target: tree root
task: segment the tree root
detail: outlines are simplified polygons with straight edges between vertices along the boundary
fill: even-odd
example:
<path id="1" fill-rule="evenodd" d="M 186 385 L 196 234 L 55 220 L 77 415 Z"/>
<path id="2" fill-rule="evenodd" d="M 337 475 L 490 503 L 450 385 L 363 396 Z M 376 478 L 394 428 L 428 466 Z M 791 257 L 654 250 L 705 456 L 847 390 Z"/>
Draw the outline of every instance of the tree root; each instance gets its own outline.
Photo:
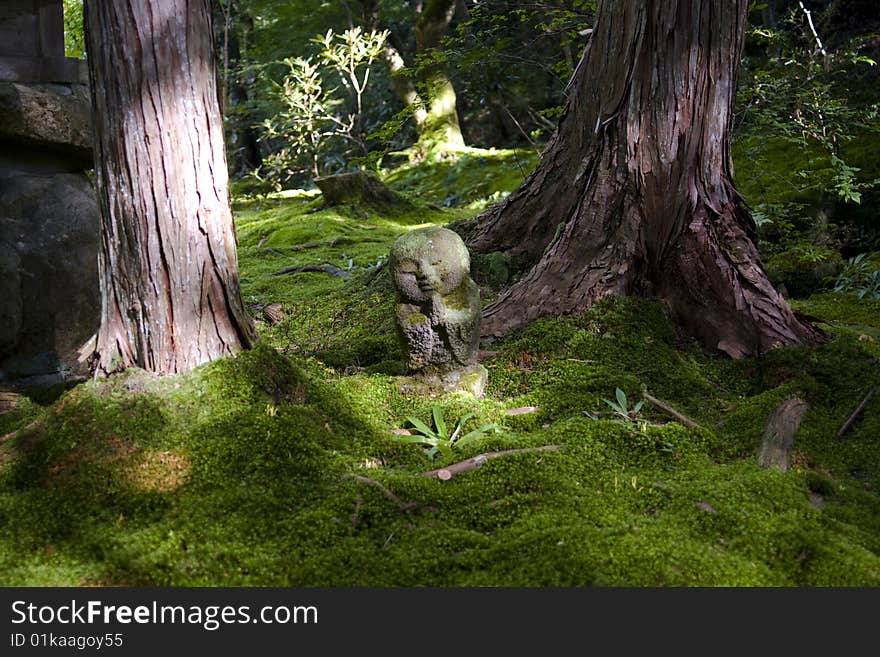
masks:
<path id="1" fill-rule="evenodd" d="M 837 439 L 842 439 L 844 435 L 852 426 L 856 421 L 877 389 L 873 387 L 866 395 L 838 431 L 836 435 Z"/>
<path id="2" fill-rule="evenodd" d="M 678 411 L 666 403 L 646 393 L 643 394 L 643 399 L 663 412 L 677 420 L 684 425 L 690 428 L 697 429 L 703 428 L 699 424 Z"/>
<path id="3" fill-rule="evenodd" d="M 292 273 L 309 272 L 314 272 L 327 273 L 339 277 L 349 279 L 353 277 L 353 275 L 329 263 L 321 265 L 314 265 L 296 266 L 288 267 L 273 273 L 273 277 Z"/>
<path id="4" fill-rule="evenodd" d="M 404 502 L 386 487 L 379 482 L 371 478 L 359 475 L 351 475 L 351 478 L 357 482 L 373 486 L 379 489 L 385 497 L 398 506 L 398 509 L 402 512 L 406 512 L 414 509 L 418 507 L 418 504 L 413 502 Z"/>
<path id="5" fill-rule="evenodd" d="M 0 436 L 0 445 L 1 445 L 14 438 L 20 434 L 27 431 L 31 430 L 35 428 L 40 424 L 40 420 L 35 420 L 21 428 Z"/>
<path id="6" fill-rule="evenodd" d="M 446 481 L 459 474 L 465 473 L 479 468 L 489 459 L 513 454 L 522 453 L 544 451 L 560 451 L 561 445 L 547 445 L 539 447 L 514 449 L 498 451 L 488 452 L 442 468 L 421 473 L 421 476 L 435 478 Z"/>

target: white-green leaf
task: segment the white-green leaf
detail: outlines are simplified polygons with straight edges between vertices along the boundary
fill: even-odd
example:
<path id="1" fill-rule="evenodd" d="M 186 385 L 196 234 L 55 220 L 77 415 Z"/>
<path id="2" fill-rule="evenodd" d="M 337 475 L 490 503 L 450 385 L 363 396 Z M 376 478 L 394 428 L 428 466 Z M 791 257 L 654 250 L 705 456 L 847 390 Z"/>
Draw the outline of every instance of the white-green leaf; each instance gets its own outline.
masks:
<path id="1" fill-rule="evenodd" d="M 436 434 L 433 430 L 420 420 L 418 418 L 410 417 L 405 418 L 411 423 L 416 430 L 421 432 L 426 436 L 437 438 Z"/>
<path id="2" fill-rule="evenodd" d="M 441 438 L 447 438 L 447 429 L 443 418 L 441 409 L 439 405 L 433 405 L 432 412 L 437 433 Z"/>
<path id="3" fill-rule="evenodd" d="M 470 419 L 475 415 L 472 413 L 468 413 L 459 419 L 456 427 L 450 439 L 450 443 L 454 443 L 457 437 L 469 419 Z"/>

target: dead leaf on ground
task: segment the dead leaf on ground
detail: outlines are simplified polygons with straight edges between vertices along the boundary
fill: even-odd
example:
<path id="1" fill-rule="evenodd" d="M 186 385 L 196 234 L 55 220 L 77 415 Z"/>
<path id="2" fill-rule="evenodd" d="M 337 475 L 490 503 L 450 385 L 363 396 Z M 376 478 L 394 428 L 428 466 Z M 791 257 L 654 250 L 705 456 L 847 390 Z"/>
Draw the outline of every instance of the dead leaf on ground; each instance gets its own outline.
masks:
<path id="1" fill-rule="evenodd" d="M 508 416 L 515 416 L 527 414 L 532 413 L 540 409 L 538 408 L 540 407 L 530 406 L 521 407 L 512 409 L 506 409 L 505 412 Z"/>

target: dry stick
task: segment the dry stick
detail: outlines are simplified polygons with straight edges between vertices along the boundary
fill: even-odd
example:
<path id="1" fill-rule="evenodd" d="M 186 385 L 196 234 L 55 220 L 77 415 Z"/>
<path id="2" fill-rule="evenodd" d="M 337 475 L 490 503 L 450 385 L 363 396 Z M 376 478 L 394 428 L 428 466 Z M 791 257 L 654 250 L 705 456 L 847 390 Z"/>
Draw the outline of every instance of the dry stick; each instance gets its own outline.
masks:
<path id="1" fill-rule="evenodd" d="M 543 451 L 560 451 L 561 445 L 547 445 L 539 447 L 514 449 L 490 452 L 484 453 L 466 460 L 438 469 L 420 473 L 420 476 L 431 477 L 446 481 L 459 474 L 465 473 L 479 468 L 489 459 L 512 454 L 521 453 Z"/>
<path id="2" fill-rule="evenodd" d="M 321 272 L 344 278 L 353 278 L 352 274 L 338 268 L 333 265 L 328 263 L 321 265 L 310 265 L 289 267 L 273 273 L 272 276 L 277 276 L 291 273 L 306 272 Z"/>
<path id="3" fill-rule="evenodd" d="M 876 390 L 877 389 L 872 387 L 861 402 L 849 417 L 837 433 L 837 438 L 841 440 L 844 435 L 851 427 L 864 409 Z"/>
<path id="4" fill-rule="evenodd" d="M 644 392 L 643 398 L 651 404 L 670 416 L 674 418 L 686 426 L 695 429 L 703 428 L 698 424 L 689 418 L 662 401 Z"/>
<path id="5" fill-rule="evenodd" d="M 21 428 L 8 433 L 0 437 L 0 445 L 14 438 L 19 434 L 26 431 L 33 429 L 38 426 L 40 420 L 36 420 Z"/>
<path id="6" fill-rule="evenodd" d="M 359 519 L 359 513 L 362 503 L 362 498 L 360 494 L 356 498 L 354 510 L 351 522 L 350 533 L 353 533 L 357 527 Z"/>
<path id="7" fill-rule="evenodd" d="M 312 242 L 299 244 L 287 247 L 291 250 L 303 250 L 322 247 L 335 247 L 340 241 L 340 237 L 336 237 L 328 241 L 320 242 Z"/>
<path id="8" fill-rule="evenodd" d="M 786 400 L 771 413 L 765 425 L 762 441 L 761 451 L 758 457 L 758 463 L 761 468 L 775 467 L 784 472 L 791 468 L 793 443 L 802 421 L 809 407 L 806 402 L 795 397 Z"/>
<path id="9" fill-rule="evenodd" d="M 809 26 L 819 48 L 819 50 L 823 56 L 827 58 L 827 52 L 823 43 L 814 25 L 811 12 L 805 6 L 802 0 L 799 0 L 798 4 L 808 19 Z"/>
<path id="10" fill-rule="evenodd" d="M 418 506 L 414 503 L 404 503 L 393 493 L 381 483 L 373 479 L 364 476 L 356 475 L 350 476 L 356 481 L 377 487 L 382 492 L 385 497 L 397 505 L 402 512 L 408 511 Z"/>

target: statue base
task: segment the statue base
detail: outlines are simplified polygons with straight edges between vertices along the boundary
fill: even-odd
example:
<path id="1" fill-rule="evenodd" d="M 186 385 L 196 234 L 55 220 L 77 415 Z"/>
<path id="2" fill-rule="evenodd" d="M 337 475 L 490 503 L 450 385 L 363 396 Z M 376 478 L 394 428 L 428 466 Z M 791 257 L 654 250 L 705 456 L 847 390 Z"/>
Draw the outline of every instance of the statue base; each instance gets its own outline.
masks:
<path id="1" fill-rule="evenodd" d="M 401 394 L 434 397 L 451 392 L 465 392 L 479 399 L 483 399 L 488 381 L 488 371 L 481 364 L 474 364 L 467 367 L 445 372 L 437 371 L 427 371 L 403 377 L 398 377 L 398 388 Z"/>

